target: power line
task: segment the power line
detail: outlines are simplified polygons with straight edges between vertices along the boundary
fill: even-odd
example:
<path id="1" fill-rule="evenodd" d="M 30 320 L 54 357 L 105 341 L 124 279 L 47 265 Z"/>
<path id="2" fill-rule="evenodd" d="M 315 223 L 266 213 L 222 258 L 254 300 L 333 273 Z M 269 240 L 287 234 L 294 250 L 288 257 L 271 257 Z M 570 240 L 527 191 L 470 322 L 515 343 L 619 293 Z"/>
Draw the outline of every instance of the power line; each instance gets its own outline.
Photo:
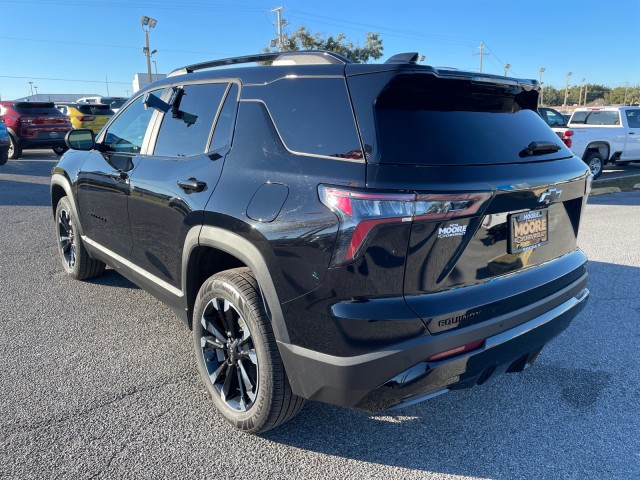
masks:
<path id="1" fill-rule="evenodd" d="M 53 78 L 43 77 L 21 76 L 16 76 L 0 75 L 0 78 L 19 79 L 43 80 L 52 81 L 78 82 L 79 83 L 105 83 L 105 80 L 85 80 L 75 79 Z M 130 85 L 132 82 L 127 82 L 109 81 L 109 83 L 116 84 L 126 85 Z"/>

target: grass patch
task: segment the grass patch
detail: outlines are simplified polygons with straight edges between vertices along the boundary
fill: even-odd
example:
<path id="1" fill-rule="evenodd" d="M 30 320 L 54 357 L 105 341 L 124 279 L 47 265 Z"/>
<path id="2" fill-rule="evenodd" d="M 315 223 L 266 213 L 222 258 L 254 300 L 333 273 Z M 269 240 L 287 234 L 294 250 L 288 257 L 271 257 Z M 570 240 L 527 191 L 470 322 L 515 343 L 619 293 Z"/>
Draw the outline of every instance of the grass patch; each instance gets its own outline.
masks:
<path id="1" fill-rule="evenodd" d="M 635 175 L 626 177 L 613 179 L 609 180 L 597 180 L 593 182 L 593 188 L 615 187 L 619 187 L 623 191 L 634 191 L 633 186 L 640 183 L 640 175 Z"/>

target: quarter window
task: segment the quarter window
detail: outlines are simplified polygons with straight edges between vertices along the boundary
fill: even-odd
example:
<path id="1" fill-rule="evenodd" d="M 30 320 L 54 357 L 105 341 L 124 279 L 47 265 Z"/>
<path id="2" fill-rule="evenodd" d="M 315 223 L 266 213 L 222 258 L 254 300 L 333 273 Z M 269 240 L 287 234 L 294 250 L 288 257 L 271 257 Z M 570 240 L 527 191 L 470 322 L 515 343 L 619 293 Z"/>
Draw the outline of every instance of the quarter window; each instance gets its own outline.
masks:
<path id="1" fill-rule="evenodd" d="M 187 157 L 204 153 L 209 140 L 214 120 L 228 86 L 228 83 L 215 83 L 211 84 L 188 85 L 176 90 L 171 110 L 165 113 L 163 118 L 154 152 L 158 156 Z"/>
<path id="2" fill-rule="evenodd" d="M 227 95 L 224 105 L 217 120 L 210 149 L 210 151 L 214 151 L 219 150 L 230 145 L 232 136 L 236 109 L 237 106 L 238 86 L 233 83 Z"/>

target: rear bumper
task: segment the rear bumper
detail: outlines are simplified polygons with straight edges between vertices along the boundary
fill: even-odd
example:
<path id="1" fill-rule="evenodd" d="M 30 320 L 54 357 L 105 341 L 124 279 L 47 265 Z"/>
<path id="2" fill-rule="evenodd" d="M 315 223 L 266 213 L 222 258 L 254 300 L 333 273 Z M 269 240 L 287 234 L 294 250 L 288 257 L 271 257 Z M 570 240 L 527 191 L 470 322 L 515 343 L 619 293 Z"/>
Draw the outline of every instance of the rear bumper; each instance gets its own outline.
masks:
<path id="1" fill-rule="evenodd" d="M 35 137 L 20 137 L 17 139 L 18 145 L 23 149 L 38 148 L 51 148 L 59 146 L 65 146 L 65 138 L 67 131 L 60 131 L 58 132 L 41 132 Z"/>
<path id="2" fill-rule="evenodd" d="M 307 399 L 376 412 L 415 403 L 451 389 L 467 388 L 485 381 L 496 372 L 521 371 L 533 362 L 544 345 L 565 330 L 576 315 L 584 308 L 589 294 L 586 285 L 588 275 L 585 273 L 581 278 L 552 296 L 520 310 L 459 330 L 449 331 L 435 335 L 426 335 L 377 351 L 353 357 L 338 357 L 283 343 L 278 344 L 293 392 Z M 470 343 L 485 338 L 484 344 L 476 350 L 444 360 L 427 362 L 427 358 L 452 348 Z M 531 318 L 530 311 L 536 311 L 536 316 Z"/>

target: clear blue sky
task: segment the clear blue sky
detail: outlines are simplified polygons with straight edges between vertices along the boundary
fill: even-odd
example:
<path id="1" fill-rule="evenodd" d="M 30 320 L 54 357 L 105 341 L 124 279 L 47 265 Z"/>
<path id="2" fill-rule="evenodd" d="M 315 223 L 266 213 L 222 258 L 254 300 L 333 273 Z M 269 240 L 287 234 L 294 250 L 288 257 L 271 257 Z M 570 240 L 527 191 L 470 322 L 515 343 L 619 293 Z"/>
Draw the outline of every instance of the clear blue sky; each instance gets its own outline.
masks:
<path id="1" fill-rule="evenodd" d="M 572 83 L 597 83 L 612 86 L 640 85 L 640 0 L 542 0 L 523 2 L 488 0 L 438 0 L 386 1 L 374 0 L 273 1 L 259 0 L 0 0 L 0 96 L 5 100 L 29 95 L 29 80 L 38 87 L 38 93 L 90 93 L 107 94 L 106 77 L 111 95 L 131 95 L 133 74 L 146 71 L 146 62 L 142 50 L 144 39 L 139 17 L 146 15 L 157 19 L 157 27 L 150 32 L 150 41 L 159 74 L 181 66 L 202 61 L 259 52 L 276 35 L 274 7 L 283 6 L 284 17 L 290 21 L 289 32 L 303 24 L 312 31 L 333 34 L 344 32 L 353 42 L 362 43 L 367 31 L 379 32 L 383 40 L 385 59 L 397 52 L 418 51 L 426 57 L 424 64 L 474 70 L 479 68 L 478 46 L 482 40 L 487 46 L 483 72 L 502 74 L 504 63 L 511 63 L 510 75 L 525 78 L 537 78 L 540 67 L 546 68 L 543 78 L 545 84 L 563 89 L 567 72 L 573 71 Z"/>

